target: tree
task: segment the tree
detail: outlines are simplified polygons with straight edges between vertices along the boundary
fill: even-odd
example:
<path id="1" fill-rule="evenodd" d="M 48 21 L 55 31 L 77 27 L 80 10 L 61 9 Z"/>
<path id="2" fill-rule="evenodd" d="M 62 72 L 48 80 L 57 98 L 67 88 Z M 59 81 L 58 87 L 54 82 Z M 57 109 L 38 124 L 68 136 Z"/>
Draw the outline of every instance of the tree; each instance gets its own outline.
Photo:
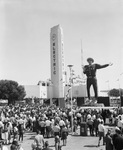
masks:
<path id="1" fill-rule="evenodd" d="M 26 95 L 26 93 L 24 87 L 20 85 L 15 81 L 9 80 L 0 80 L 0 99 L 7 99 L 8 101 L 8 103 L 14 103 L 16 99 L 17 100 L 22 100 Z"/>
<path id="2" fill-rule="evenodd" d="M 119 97 L 120 95 L 120 90 L 118 89 L 111 89 L 108 93 L 109 96 L 114 97 Z"/>

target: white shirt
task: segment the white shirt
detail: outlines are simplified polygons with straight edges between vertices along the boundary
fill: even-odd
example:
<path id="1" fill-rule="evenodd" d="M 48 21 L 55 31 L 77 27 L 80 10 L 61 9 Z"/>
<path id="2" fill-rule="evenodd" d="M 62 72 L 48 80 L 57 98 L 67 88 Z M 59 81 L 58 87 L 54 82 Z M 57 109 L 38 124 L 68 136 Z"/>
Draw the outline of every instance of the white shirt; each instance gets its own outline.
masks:
<path id="1" fill-rule="evenodd" d="M 89 113 L 87 116 L 87 119 L 91 118 L 91 115 Z"/>
<path id="2" fill-rule="evenodd" d="M 51 125 L 51 121 L 50 120 L 46 120 L 46 126 L 50 126 Z"/>
<path id="3" fill-rule="evenodd" d="M 96 116 L 94 114 L 92 117 L 92 120 L 95 120 L 96 118 Z"/>
<path id="4" fill-rule="evenodd" d="M 61 126 L 65 125 L 65 122 L 62 120 L 59 121 L 59 126 Z"/>
<path id="5" fill-rule="evenodd" d="M 98 127 L 98 131 L 100 132 L 104 132 L 105 130 L 105 128 L 103 124 L 99 124 Z"/>
<path id="6" fill-rule="evenodd" d="M 39 135 L 36 135 L 34 140 L 36 141 L 37 145 L 43 147 L 44 140 L 43 136 L 38 134 Z"/>
<path id="7" fill-rule="evenodd" d="M 37 120 L 36 119 L 34 116 L 32 119 L 33 122 Z"/>
<path id="8" fill-rule="evenodd" d="M 72 116 L 73 113 L 71 112 L 69 112 L 69 116 Z"/>
<path id="9" fill-rule="evenodd" d="M 121 127 L 122 129 L 123 125 L 123 120 L 119 120 L 118 123 L 118 127 Z"/>
<path id="10" fill-rule="evenodd" d="M 18 129 L 15 125 L 14 130 L 14 132 L 18 132 Z"/>
<path id="11" fill-rule="evenodd" d="M 24 123 L 23 119 L 20 118 L 18 121 L 19 124 L 23 124 Z"/>
<path id="12" fill-rule="evenodd" d="M 8 131 L 10 132 L 11 131 L 13 127 L 12 128 L 12 124 L 13 123 L 9 122 Z"/>
<path id="13" fill-rule="evenodd" d="M 57 125 L 53 127 L 53 131 L 55 132 L 59 132 L 60 131 L 60 127 Z"/>
<path id="14" fill-rule="evenodd" d="M 52 128 L 55 122 L 54 118 L 53 120 L 52 118 L 51 123 Z"/>
<path id="15" fill-rule="evenodd" d="M 1 120 L 0 122 L 0 127 L 3 128 L 4 126 L 3 122 Z"/>
<path id="16" fill-rule="evenodd" d="M 82 114 L 78 113 L 75 115 L 80 118 L 82 116 L 80 115 Z"/>
<path id="17" fill-rule="evenodd" d="M 3 146 L 2 149 L 3 150 L 9 150 L 7 146 Z"/>

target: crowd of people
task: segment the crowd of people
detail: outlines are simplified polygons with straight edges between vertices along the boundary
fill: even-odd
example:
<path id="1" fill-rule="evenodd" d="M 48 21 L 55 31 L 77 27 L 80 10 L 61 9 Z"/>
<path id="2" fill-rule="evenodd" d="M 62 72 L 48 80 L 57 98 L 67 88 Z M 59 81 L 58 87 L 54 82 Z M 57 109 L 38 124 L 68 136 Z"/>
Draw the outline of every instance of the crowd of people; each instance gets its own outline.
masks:
<path id="1" fill-rule="evenodd" d="M 16 147 L 11 143 L 18 143 L 18 141 L 24 141 L 23 136 L 25 132 L 37 132 L 37 134 L 32 144 L 32 148 L 33 150 L 37 149 L 41 150 L 48 145 L 44 141 L 45 138 L 54 138 L 54 143 L 56 150 L 61 149 L 61 145 L 66 146 L 67 142 L 67 138 L 69 134 L 71 131 L 75 134 L 77 134 L 78 128 L 79 126 L 81 129 L 81 122 L 86 122 L 89 130 L 89 135 L 92 136 L 99 136 L 99 139 L 98 146 L 100 146 L 100 141 L 102 137 L 106 137 L 107 134 L 104 131 L 104 125 L 106 122 L 106 118 L 109 118 L 109 121 L 111 124 L 113 119 L 114 121 L 114 125 L 119 127 L 119 128 L 121 132 L 123 128 L 123 124 L 122 109 L 118 108 L 112 111 L 108 110 L 98 109 L 85 109 L 74 106 L 72 110 L 72 112 L 70 108 L 60 108 L 53 105 L 54 106 L 48 106 L 36 104 L 30 104 L 32 105 L 27 104 L 29 105 L 11 105 L 1 108 L 0 115 L 1 115 L 0 120 L 0 140 L 3 140 L 4 144 L 11 144 L 11 150 L 16 150 L 12 147 Z M 107 142 L 103 141 L 103 145 Z M 109 132 L 108 131 L 108 135 L 107 138 L 109 136 Z M 61 144 L 61 140 L 62 142 L 64 144 Z"/>
<path id="2" fill-rule="evenodd" d="M 105 122 L 101 121 L 99 124 L 98 128 L 99 130 L 99 137 L 98 146 L 100 146 L 100 142 L 102 138 L 103 140 L 103 145 L 105 145 L 105 150 L 123 150 L 123 139 L 122 132 L 120 128 L 116 126 L 113 131 L 110 129 L 109 128 L 107 132 L 105 132 L 105 127 L 103 123 Z"/>

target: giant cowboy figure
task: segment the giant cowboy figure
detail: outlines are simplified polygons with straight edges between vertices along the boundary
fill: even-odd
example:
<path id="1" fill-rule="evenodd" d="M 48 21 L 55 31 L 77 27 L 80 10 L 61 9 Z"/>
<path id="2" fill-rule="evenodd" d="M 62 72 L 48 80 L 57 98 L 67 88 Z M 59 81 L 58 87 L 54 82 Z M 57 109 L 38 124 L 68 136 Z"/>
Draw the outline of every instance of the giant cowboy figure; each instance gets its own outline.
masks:
<path id="1" fill-rule="evenodd" d="M 112 63 L 107 64 L 103 65 L 95 64 L 97 63 L 93 64 L 94 63 L 94 59 L 92 58 L 88 58 L 87 61 L 89 65 L 85 65 L 83 68 L 83 73 L 86 74 L 87 78 L 87 93 L 89 101 L 90 99 L 90 88 L 92 84 L 93 86 L 93 87 L 95 95 L 95 99 L 97 100 L 98 96 L 98 88 L 97 84 L 96 71 L 98 69 L 104 68 L 112 65 Z"/>

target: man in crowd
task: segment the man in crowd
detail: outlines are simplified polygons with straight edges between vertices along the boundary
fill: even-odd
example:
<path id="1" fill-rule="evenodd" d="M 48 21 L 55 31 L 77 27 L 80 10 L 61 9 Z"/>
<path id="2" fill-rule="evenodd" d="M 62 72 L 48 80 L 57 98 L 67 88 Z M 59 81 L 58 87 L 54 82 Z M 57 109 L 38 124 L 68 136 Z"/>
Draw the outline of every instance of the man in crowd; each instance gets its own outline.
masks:
<path id="1" fill-rule="evenodd" d="M 123 148 L 123 137 L 121 135 L 121 130 L 117 128 L 116 127 L 115 133 L 112 138 L 114 147 L 115 147 L 115 150 L 122 150 Z"/>
<path id="2" fill-rule="evenodd" d="M 2 140 L 2 132 L 4 125 L 2 121 L 2 118 L 0 116 L 0 140 Z"/>
<path id="3" fill-rule="evenodd" d="M 111 130 L 108 130 L 107 135 L 106 133 L 105 141 L 106 145 L 105 146 L 106 150 L 113 150 L 113 144 L 111 136 Z"/>
<path id="4" fill-rule="evenodd" d="M 39 129 L 37 132 L 37 135 L 36 135 L 34 140 L 37 146 L 37 150 L 42 150 L 42 149 L 44 146 L 44 138 L 42 134 L 41 136 Z"/>
<path id="5" fill-rule="evenodd" d="M 50 137 L 51 127 L 51 122 L 49 118 L 47 118 L 45 123 L 46 125 L 46 135 L 48 139 Z"/>
<path id="6" fill-rule="evenodd" d="M 102 119 L 98 126 L 98 130 L 99 134 L 98 132 L 99 136 L 98 146 L 100 146 L 100 142 L 103 137 L 103 146 L 105 144 L 104 137 L 105 131 L 105 127 L 103 123 L 104 123 Z"/>

